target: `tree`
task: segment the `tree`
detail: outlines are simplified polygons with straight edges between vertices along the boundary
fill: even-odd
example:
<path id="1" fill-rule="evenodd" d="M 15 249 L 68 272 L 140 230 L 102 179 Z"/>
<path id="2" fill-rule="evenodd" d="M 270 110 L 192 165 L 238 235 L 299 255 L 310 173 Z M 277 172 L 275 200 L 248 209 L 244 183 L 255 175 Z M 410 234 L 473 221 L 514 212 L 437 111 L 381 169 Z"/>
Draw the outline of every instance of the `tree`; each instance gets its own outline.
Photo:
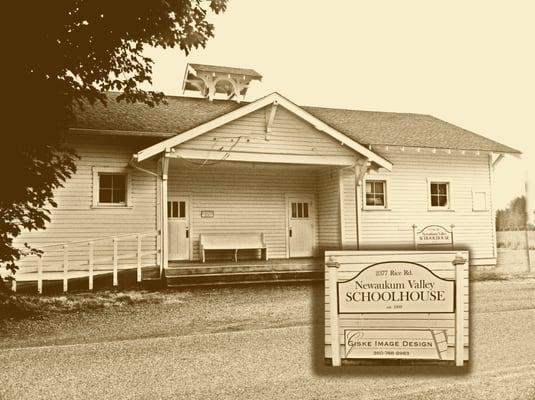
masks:
<path id="1" fill-rule="evenodd" d="M 511 201 L 506 209 L 502 210 L 497 210 L 496 215 L 496 228 L 498 231 L 521 230 L 529 229 L 530 228 L 527 223 L 527 208 L 525 196 L 519 196 Z"/>
<path id="2" fill-rule="evenodd" d="M 152 106 L 164 100 L 163 93 L 141 90 L 138 85 L 151 82 L 153 60 L 143 55 L 144 46 L 178 48 L 187 54 L 194 48 L 205 47 L 208 39 L 214 36 L 214 25 L 208 21 L 208 14 L 225 12 L 227 0 L 154 0 L 150 1 L 104 0 L 56 0 L 45 2 L 8 2 L 2 11 L 13 24 L 5 53 L 9 56 L 4 62 L 7 70 L 4 88 L 4 99 L 8 101 L 1 139 L 0 174 L 0 263 L 15 272 L 17 262 L 23 254 L 40 252 L 28 246 L 24 251 L 14 247 L 13 240 L 24 230 L 43 229 L 49 218 L 50 207 L 55 207 L 53 191 L 75 172 L 76 154 L 64 144 L 65 134 L 74 109 L 98 101 L 106 103 L 105 91 L 114 90 L 122 92 L 117 101 L 142 102 Z"/>

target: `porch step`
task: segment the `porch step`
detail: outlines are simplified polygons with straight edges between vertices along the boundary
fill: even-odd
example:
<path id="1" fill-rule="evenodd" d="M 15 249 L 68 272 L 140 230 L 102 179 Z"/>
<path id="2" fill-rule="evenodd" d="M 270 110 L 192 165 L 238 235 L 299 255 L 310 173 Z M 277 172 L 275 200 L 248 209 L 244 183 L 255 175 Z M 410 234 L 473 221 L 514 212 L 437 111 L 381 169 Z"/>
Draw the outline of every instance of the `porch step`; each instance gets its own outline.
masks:
<path id="1" fill-rule="evenodd" d="M 234 265 L 228 263 L 224 264 L 206 265 L 201 264 L 197 265 L 191 265 L 170 267 L 165 270 L 166 277 L 173 277 L 191 275 L 220 274 L 257 273 L 261 273 L 266 272 L 270 273 L 289 272 L 300 272 L 304 271 L 319 272 L 323 272 L 323 264 L 318 262 L 319 263 L 307 263 L 301 264 L 297 263 L 271 264 L 242 264 L 242 263 Z"/>
<path id="2" fill-rule="evenodd" d="M 222 273 L 207 273 L 184 275 L 166 276 L 166 283 L 167 287 L 209 286 L 212 285 L 224 285 L 249 284 L 285 282 L 307 282 L 320 280 L 324 278 L 323 271 L 309 270 L 302 270 L 300 271 L 257 271 L 253 272 L 249 271 L 245 272 Z"/>
<path id="3" fill-rule="evenodd" d="M 244 281 L 228 282 L 230 281 L 222 282 L 206 282 L 191 284 L 192 283 L 176 284 L 168 284 L 167 287 L 170 288 L 177 288 L 200 287 L 223 286 L 237 286 L 244 285 L 261 284 L 288 283 L 297 283 L 316 282 L 320 279 L 312 278 L 300 278 L 302 279 L 288 280 L 283 280 L 279 279 L 271 280 L 258 280 Z"/>

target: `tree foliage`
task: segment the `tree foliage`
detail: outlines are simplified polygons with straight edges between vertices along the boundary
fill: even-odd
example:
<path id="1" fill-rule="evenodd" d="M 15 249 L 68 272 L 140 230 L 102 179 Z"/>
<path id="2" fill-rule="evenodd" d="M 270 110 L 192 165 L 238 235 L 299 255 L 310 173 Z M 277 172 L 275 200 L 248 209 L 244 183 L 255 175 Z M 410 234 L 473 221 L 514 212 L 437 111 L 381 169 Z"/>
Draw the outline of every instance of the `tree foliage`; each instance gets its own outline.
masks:
<path id="1" fill-rule="evenodd" d="M 497 210 L 496 217 L 496 228 L 498 231 L 521 230 L 531 230 L 535 228 L 527 223 L 528 219 L 526 197 L 524 196 L 519 196 L 510 202 L 507 208 L 502 210 Z"/>
<path id="2" fill-rule="evenodd" d="M 25 252 L 14 246 L 12 241 L 24 230 L 43 229 L 49 218 L 49 209 L 54 206 L 53 191 L 75 172 L 75 153 L 65 145 L 65 134 L 75 108 L 97 101 L 106 102 L 105 91 L 114 90 L 122 92 L 117 101 L 142 102 L 152 106 L 163 100 L 163 94 L 140 89 L 140 84 L 151 83 L 153 61 L 142 53 L 145 46 L 176 48 L 188 54 L 192 49 L 205 46 L 209 38 L 214 36 L 214 25 L 208 21 L 210 13 L 225 12 L 227 0 L 154 0 L 150 1 L 104 0 L 56 0 L 36 2 L 6 2 L 3 15 L 12 21 L 4 63 L 7 68 L 5 76 L 4 97 L 7 101 L 6 119 L 1 136 L 0 179 L 0 263 L 15 272 L 17 262 L 24 253 L 39 251 L 28 247 Z"/>

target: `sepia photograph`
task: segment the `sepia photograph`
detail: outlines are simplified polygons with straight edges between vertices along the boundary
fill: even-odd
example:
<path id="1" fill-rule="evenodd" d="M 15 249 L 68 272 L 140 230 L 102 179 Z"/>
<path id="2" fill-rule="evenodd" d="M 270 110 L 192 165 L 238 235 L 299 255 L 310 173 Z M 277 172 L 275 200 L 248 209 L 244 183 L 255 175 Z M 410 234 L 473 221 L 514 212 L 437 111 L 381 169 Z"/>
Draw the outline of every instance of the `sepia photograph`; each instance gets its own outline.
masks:
<path id="1" fill-rule="evenodd" d="M 535 51 L 535 4 L 527 0 L 512 1 L 336 0 L 331 1 L 155 0 L 151 2 L 64 0 L 6 5 L 7 48 L 5 54 L 4 128 L 0 136 L 0 329 L 1 400 L 40 399 L 198 399 L 535 400 Z"/>

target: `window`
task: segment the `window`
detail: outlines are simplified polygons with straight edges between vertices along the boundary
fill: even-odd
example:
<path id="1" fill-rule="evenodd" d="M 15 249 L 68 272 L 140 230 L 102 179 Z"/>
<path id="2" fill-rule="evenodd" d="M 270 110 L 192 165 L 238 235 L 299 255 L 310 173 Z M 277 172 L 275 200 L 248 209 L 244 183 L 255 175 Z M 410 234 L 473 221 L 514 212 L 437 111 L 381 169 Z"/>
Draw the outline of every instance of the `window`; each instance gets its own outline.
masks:
<path id="1" fill-rule="evenodd" d="M 167 212 L 168 218 L 185 218 L 186 216 L 186 205 L 185 201 L 168 201 L 167 204 Z"/>
<path id="2" fill-rule="evenodd" d="M 129 207 L 130 203 L 131 179 L 129 170 L 125 168 L 105 167 L 93 167 L 93 207 Z"/>
<path id="3" fill-rule="evenodd" d="M 309 203 L 307 202 L 292 202 L 291 205 L 291 212 L 292 218 L 308 218 L 309 216 Z"/>
<path id="4" fill-rule="evenodd" d="M 429 184 L 429 199 L 431 208 L 450 208 L 450 191 L 449 182 L 437 182 L 431 181 Z"/>
<path id="5" fill-rule="evenodd" d="M 125 204 L 126 200 L 126 174 L 99 173 L 99 204 Z"/>
<path id="6" fill-rule="evenodd" d="M 377 207 L 386 208 L 386 181 L 382 180 L 366 180 L 365 185 L 366 190 L 365 195 L 365 202 L 366 206 L 371 207 Z"/>

